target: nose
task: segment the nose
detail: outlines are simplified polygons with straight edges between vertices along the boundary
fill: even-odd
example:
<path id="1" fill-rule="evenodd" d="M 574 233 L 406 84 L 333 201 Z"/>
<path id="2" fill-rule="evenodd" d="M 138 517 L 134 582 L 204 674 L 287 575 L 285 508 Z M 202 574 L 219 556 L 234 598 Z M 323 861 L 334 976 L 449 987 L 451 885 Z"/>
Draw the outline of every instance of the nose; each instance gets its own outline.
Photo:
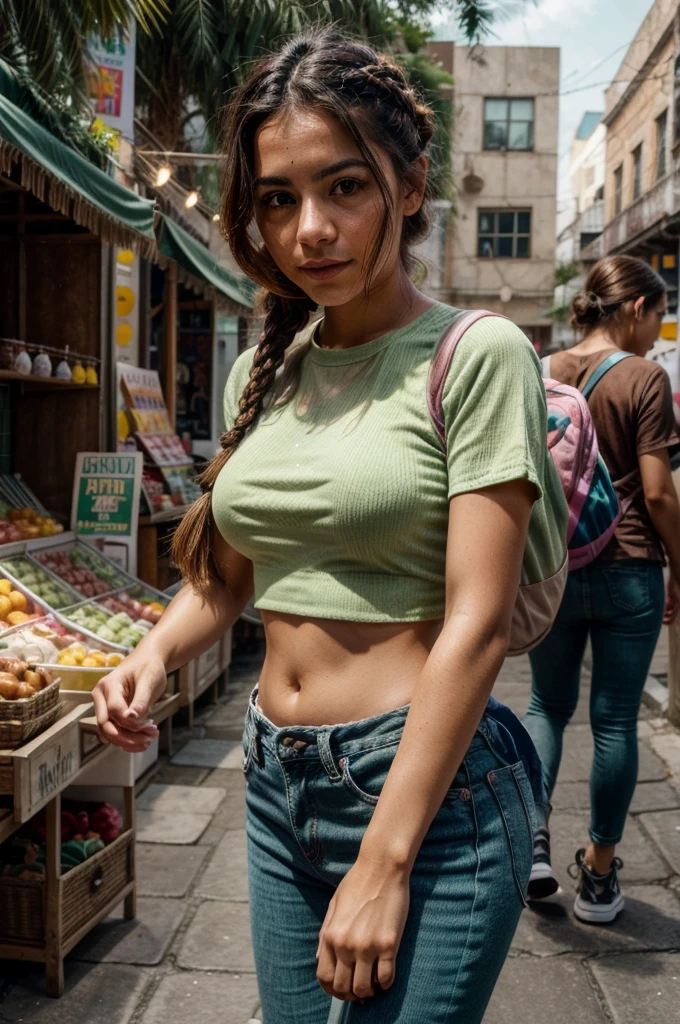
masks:
<path id="1" fill-rule="evenodd" d="M 337 232 L 325 206 L 317 197 L 309 197 L 301 201 L 297 233 L 297 240 L 299 244 L 312 248 L 316 248 L 321 244 L 327 244 L 335 240 Z"/>

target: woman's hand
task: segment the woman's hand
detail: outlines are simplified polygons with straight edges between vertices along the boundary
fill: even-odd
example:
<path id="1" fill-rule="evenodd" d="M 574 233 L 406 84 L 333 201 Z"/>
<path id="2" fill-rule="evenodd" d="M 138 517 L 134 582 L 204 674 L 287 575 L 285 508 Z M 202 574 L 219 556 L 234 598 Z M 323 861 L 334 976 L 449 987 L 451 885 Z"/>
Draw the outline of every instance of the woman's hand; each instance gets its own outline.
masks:
<path id="1" fill-rule="evenodd" d="M 347 1001 L 362 1000 L 375 995 L 376 985 L 388 990 L 395 978 L 395 963 L 409 908 L 409 877 L 405 871 L 392 872 L 379 863 L 362 859 L 361 855 L 341 882 L 329 906 L 319 939 L 317 977 L 325 993 Z"/>
<path id="2" fill-rule="evenodd" d="M 118 746 L 131 753 L 144 751 L 158 734 L 158 729 L 148 718 L 150 709 L 166 690 L 167 680 L 165 665 L 160 657 L 149 654 L 142 655 L 141 651 L 127 657 L 119 666 L 100 680 L 92 694 L 101 738 Z"/>
<path id="3" fill-rule="evenodd" d="M 666 605 L 663 620 L 663 625 L 670 625 L 675 621 L 680 607 L 680 583 L 672 574 L 668 583 Z"/>

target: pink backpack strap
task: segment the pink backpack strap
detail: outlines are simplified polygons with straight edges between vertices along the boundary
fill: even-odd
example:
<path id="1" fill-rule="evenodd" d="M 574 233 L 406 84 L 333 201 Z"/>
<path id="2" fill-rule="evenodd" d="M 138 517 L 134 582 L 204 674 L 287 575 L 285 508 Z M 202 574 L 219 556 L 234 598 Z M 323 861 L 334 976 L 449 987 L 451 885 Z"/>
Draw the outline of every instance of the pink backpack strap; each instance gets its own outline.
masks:
<path id="1" fill-rule="evenodd" d="M 461 339 L 473 324 L 486 317 L 497 316 L 503 319 L 507 318 L 487 310 L 467 310 L 457 315 L 452 323 L 444 332 L 434 353 L 429 371 L 427 389 L 428 409 L 437 434 L 446 447 L 446 431 L 443 408 L 443 392 L 455 351 Z"/>

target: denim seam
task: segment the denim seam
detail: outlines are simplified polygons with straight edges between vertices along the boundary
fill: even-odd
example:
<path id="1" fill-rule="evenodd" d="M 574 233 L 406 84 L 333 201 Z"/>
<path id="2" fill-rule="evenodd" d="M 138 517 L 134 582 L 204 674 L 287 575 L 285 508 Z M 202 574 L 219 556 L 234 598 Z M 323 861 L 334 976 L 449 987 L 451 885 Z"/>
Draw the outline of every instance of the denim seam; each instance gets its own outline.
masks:
<path id="1" fill-rule="evenodd" d="M 521 795 L 521 792 L 514 775 L 514 766 L 506 766 L 506 767 L 492 771 L 487 774 L 488 783 L 500 812 L 509 847 L 511 864 L 516 886 L 524 907 L 528 907 L 528 903 L 526 895 L 523 891 L 519 878 L 512 838 L 506 815 L 499 796 L 493 784 L 494 777 L 502 771 L 510 771 L 515 787 Z"/>
<path id="2" fill-rule="evenodd" d="M 456 992 L 465 955 L 469 947 L 473 920 L 478 900 L 479 890 L 479 875 L 481 864 L 479 837 L 479 828 L 472 782 L 467 763 L 464 759 L 463 764 L 470 793 L 470 801 L 475 830 L 475 842 L 476 864 L 474 883 L 474 895 L 471 907 L 464 950 L 460 958 L 449 1001 L 446 1010 L 444 1021 L 448 1023 L 452 1003 Z"/>
<path id="3" fill-rule="evenodd" d="M 342 780 L 350 791 L 370 805 L 373 806 L 377 805 L 380 797 L 369 794 L 364 791 L 356 784 L 351 776 L 349 769 L 349 758 L 343 758 Z"/>
<path id="4" fill-rule="evenodd" d="M 292 834 L 303 855 L 305 862 L 324 883 L 328 885 L 328 881 L 315 866 L 315 862 L 309 860 L 304 847 L 299 837 L 298 832 L 294 824 L 293 812 L 287 775 L 283 766 L 277 758 L 276 762 L 282 774 L 286 796 L 289 818 Z"/>
<path id="5" fill-rule="evenodd" d="M 517 771 L 522 770 L 527 783 L 531 789 L 531 783 L 525 770 L 523 762 L 520 760 L 517 765 L 513 766 L 512 770 L 515 777 L 518 790 L 532 834 L 536 832 L 537 826 L 536 815 L 532 813 L 527 805 L 522 787 L 517 776 Z"/>

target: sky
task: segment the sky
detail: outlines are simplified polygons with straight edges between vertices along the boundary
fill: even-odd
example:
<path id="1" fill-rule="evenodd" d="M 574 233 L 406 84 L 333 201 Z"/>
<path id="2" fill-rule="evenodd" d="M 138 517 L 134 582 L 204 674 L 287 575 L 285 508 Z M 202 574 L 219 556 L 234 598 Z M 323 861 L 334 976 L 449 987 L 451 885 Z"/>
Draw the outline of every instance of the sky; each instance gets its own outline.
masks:
<path id="1" fill-rule="evenodd" d="M 561 85 L 559 147 L 558 219 L 562 220 L 567 208 L 574 206 L 567 173 L 569 147 L 585 110 L 604 111 L 604 89 L 613 77 L 625 55 L 626 50 L 651 6 L 651 0 L 517 0 L 512 5 L 512 16 L 497 19 L 494 28 L 495 35 L 487 40 L 486 45 L 561 46 Z M 434 25 L 437 39 L 456 39 L 458 35 L 455 20 L 436 15 Z"/>

